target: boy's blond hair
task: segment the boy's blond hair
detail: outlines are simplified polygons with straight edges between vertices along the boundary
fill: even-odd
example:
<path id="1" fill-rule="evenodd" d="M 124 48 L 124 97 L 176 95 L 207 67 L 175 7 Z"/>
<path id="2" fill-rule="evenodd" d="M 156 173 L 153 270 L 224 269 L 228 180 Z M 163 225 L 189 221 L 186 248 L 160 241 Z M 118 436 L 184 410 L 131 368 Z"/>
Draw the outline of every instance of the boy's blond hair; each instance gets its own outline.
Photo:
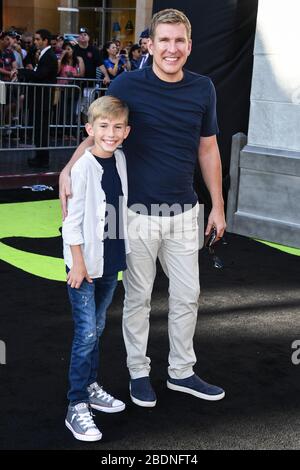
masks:
<path id="1" fill-rule="evenodd" d="M 126 126 L 128 124 L 128 120 L 129 110 L 127 104 L 121 100 L 115 97 L 111 96 L 104 96 L 99 98 L 92 102 L 88 110 L 88 122 L 92 125 L 97 118 L 108 119 L 115 119 L 123 116 Z"/>
<path id="2" fill-rule="evenodd" d="M 178 10 L 174 9 L 165 9 L 160 11 L 153 15 L 150 26 L 149 35 L 152 40 L 154 39 L 156 27 L 160 24 L 184 24 L 185 28 L 186 28 L 187 34 L 189 41 L 191 38 L 191 25 L 189 20 L 184 13 Z"/>

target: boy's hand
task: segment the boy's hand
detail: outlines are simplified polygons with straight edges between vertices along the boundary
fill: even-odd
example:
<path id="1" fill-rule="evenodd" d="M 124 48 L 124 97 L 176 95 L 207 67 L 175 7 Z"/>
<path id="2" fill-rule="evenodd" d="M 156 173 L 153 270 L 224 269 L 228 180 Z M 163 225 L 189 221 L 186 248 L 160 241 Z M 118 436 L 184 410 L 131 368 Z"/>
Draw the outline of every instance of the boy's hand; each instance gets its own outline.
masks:
<path id="1" fill-rule="evenodd" d="M 67 201 L 68 197 L 72 197 L 71 188 L 71 181 L 69 173 L 69 171 L 65 169 L 61 172 L 59 179 L 59 193 L 61 208 L 62 210 L 63 220 L 66 218 L 67 214 Z"/>
<path id="2" fill-rule="evenodd" d="M 93 283 L 92 279 L 90 277 L 87 272 L 85 265 L 80 264 L 78 265 L 74 264 L 72 268 L 70 270 L 67 275 L 67 282 L 70 287 L 73 288 L 79 289 L 81 285 L 83 280 L 86 279 L 88 283 Z"/>

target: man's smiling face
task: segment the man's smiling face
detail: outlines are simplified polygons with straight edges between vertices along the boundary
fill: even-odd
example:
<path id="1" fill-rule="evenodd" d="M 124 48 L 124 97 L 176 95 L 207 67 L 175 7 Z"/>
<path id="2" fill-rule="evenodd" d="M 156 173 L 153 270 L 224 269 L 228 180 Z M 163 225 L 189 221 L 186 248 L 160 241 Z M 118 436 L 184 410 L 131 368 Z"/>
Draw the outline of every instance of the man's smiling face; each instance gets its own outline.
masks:
<path id="1" fill-rule="evenodd" d="M 182 68 L 191 52 L 191 41 L 188 37 L 187 31 L 185 25 L 181 23 L 175 24 L 161 23 L 156 26 L 154 38 L 149 39 L 149 50 L 153 57 L 153 72 L 162 80 L 170 82 L 175 82 L 181 80 L 183 76 Z"/>

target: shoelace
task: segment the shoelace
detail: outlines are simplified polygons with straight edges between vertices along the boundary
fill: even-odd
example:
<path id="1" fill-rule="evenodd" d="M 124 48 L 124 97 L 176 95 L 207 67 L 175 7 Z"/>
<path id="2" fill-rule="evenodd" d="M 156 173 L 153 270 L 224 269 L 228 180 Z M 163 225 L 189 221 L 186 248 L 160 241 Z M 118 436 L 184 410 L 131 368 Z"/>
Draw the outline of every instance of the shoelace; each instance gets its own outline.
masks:
<path id="1" fill-rule="evenodd" d="M 84 413 L 79 413 L 78 418 L 78 420 L 84 429 L 87 430 L 91 428 L 95 428 L 96 426 L 93 420 L 93 416 L 91 412 L 89 411 L 88 411 Z"/>
<path id="2" fill-rule="evenodd" d="M 108 402 L 112 400 L 113 398 L 114 397 L 104 391 L 102 387 L 98 387 L 100 388 L 96 390 L 97 397 L 103 399 L 103 400 Z"/>

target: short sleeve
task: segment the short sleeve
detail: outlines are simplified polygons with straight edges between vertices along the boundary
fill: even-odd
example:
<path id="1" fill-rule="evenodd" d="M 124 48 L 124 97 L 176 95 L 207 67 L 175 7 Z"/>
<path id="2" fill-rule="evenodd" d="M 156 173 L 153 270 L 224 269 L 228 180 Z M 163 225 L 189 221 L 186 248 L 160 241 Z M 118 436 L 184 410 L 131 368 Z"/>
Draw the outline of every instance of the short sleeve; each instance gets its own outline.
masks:
<path id="1" fill-rule="evenodd" d="M 103 63 L 107 70 L 108 69 L 112 67 L 112 65 L 109 59 L 105 59 Z"/>
<path id="2" fill-rule="evenodd" d="M 126 85 L 126 81 L 124 84 L 123 76 L 128 74 L 119 74 L 110 84 L 108 90 L 106 91 L 106 95 L 114 96 L 122 100 L 127 101 L 126 99 L 128 96 L 128 91 L 126 95 L 126 91 L 129 89 Z"/>
<path id="3" fill-rule="evenodd" d="M 203 117 L 202 124 L 201 132 L 201 136 L 207 137 L 218 134 L 219 130 L 217 121 L 216 106 L 216 92 L 213 83 L 209 80 L 210 86 L 209 99 L 206 111 Z"/>

